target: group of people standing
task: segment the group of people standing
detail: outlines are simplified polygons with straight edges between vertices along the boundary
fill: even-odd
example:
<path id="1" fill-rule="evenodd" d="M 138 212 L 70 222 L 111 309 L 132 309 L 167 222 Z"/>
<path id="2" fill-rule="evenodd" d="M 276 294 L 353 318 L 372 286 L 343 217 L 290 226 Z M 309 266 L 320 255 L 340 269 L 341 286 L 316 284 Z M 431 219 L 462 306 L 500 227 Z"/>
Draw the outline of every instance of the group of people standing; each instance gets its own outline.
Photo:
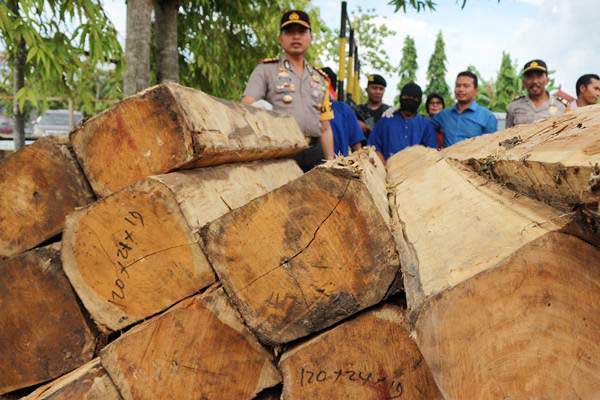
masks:
<path id="1" fill-rule="evenodd" d="M 262 107 L 267 101 L 267 107 L 293 114 L 306 138 L 308 148 L 296 157 L 303 171 L 307 171 L 325 159 L 331 159 L 337 154 L 347 155 L 350 150 L 357 150 L 366 144 L 373 146 L 384 163 L 392 155 L 409 146 L 420 145 L 440 149 L 472 137 L 495 132 L 497 128 L 497 119 L 492 112 L 475 101 L 478 89 L 478 77 L 470 71 L 460 72 L 456 77 L 454 91 L 456 105 L 445 108 L 444 99 L 436 93 L 427 95 L 425 106 L 428 116 L 419 115 L 419 109 L 423 96 L 422 89 L 414 82 L 406 84 L 401 90 L 398 107 L 394 108 L 382 103 L 387 84 L 382 76 L 374 74 L 369 76 L 366 90 L 369 100 L 353 110 L 345 102 L 335 101 L 335 92 L 332 85 L 337 79 L 331 70 L 326 68 L 322 71 L 308 64 L 304 57 L 312 41 L 310 18 L 301 10 L 290 10 L 283 15 L 280 22 L 279 42 L 283 50 L 283 55 L 277 58 L 265 59 L 255 68 L 247 84 L 242 102 Z M 533 60 L 525 64 L 523 71 L 523 85 L 528 95 L 517 98 L 507 108 L 506 127 L 537 121 L 542 118 L 560 115 L 572 108 L 595 104 L 600 97 L 600 78 L 594 74 L 586 74 L 579 78 L 576 85 L 577 99 L 572 103 L 547 93 L 548 69 L 543 60 Z"/>

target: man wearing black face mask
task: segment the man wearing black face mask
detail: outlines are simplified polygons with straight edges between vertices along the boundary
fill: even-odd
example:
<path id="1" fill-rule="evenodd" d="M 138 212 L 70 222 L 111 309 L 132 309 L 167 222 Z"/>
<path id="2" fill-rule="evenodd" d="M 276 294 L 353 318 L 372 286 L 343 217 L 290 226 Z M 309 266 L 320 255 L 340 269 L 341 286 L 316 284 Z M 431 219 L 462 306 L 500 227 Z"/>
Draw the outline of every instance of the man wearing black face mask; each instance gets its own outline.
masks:
<path id="1" fill-rule="evenodd" d="M 437 144 L 436 134 L 433 126 L 430 121 L 417 114 L 422 98 L 422 89 L 416 84 L 411 82 L 407 84 L 402 88 L 400 96 L 400 107 L 391 118 L 383 118 L 377 123 L 368 139 L 368 144 L 375 147 L 378 155 L 385 162 L 389 157 L 407 147 L 415 145 L 421 145 L 433 148 L 436 148 Z"/>

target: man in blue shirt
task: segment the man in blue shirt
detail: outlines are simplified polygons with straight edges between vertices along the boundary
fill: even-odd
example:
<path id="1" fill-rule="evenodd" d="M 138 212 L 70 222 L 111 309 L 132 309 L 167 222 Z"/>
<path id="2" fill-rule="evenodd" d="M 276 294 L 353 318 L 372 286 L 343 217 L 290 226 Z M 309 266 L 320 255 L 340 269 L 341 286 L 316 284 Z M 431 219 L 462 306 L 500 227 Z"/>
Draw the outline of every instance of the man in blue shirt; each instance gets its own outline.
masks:
<path id="1" fill-rule="evenodd" d="M 348 156 L 350 146 L 354 152 L 358 150 L 363 146 L 361 142 L 366 140 L 357 118 L 351 107 L 342 101 L 333 101 L 336 96 L 334 87 L 337 81 L 337 76 L 330 67 L 325 67 L 321 70 L 326 73 L 329 79 L 329 93 L 332 99 L 331 103 L 334 114 L 334 119 L 330 121 L 331 127 L 333 132 L 334 148 L 334 155 L 340 154 L 344 156 Z"/>
<path id="2" fill-rule="evenodd" d="M 362 147 L 361 143 L 365 138 L 354 111 L 346 103 L 339 101 L 333 101 L 332 106 L 334 114 L 334 119 L 330 121 L 333 133 L 334 145 L 334 154 L 336 155 L 340 154 L 344 156 L 348 156 L 350 146 L 354 152 Z"/>
<path id="3" fill-rule="evenodd" d="M 428 147 L 436 148 L 437 143 L 436 134 L 432 123 L 417 113 L 419 107 L 422 99 L 422 89 L 416 84 L 411 82 L 407 84 L 402 88 L 400 96 L 400 109 L 390 118 L 382 118 L 375 126 L 368 139 L 368 144 L 376 148 L 377 153 L 384 163 L 391 156 L 407 147 L 415 145 L 423 145 Z"/>
<path id="4" fill-rule="evenodd" d="M 497 120 L 493 113 L 484 107 L 477 104 L 474 100 L 477 94 L 478 86 L 478 79 L 476 75 L 468 71 L 462 71 L 457 76 L 455 86 L 455 95 L 457 102 L 455 106 L 444 110 L 433 117 L 431 121 L 436 128 L 442 131 L 444 139 L 444 147 L 448 147 L 457 142 L 484 134 L 497 132 Z"/>

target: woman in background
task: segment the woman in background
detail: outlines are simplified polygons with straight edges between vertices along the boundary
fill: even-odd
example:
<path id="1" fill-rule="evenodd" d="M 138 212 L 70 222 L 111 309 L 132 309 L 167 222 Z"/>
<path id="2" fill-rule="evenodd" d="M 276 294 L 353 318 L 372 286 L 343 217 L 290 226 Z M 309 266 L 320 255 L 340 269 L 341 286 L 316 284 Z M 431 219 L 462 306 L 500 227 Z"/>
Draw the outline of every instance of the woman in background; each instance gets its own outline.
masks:
<path id="1" fill-rule="evenodd" d="M 445 108 L 445 103 L 443 99 L 439 94 L 435 93 L 431 93 L 431 94 L 427 96 L 425 107 L 427 113 L 430 119 L 440 112 Z M 443 149 L 443 134 L 440 129 L 437 133 L 437 146 L 438 150 Z"/>

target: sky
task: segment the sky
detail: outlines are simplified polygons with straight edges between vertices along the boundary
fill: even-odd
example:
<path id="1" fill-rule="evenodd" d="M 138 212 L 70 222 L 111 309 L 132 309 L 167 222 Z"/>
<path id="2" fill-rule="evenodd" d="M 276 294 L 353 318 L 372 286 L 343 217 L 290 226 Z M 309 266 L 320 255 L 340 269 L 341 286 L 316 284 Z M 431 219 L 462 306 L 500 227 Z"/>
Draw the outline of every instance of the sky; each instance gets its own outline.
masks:
<path id="1" fill-rule="evenodd" d="M 387 4 L 389 0 L 348 0 L 348 11 L 355 10 L 359 7 L 375 9 L 379 22 L 397 33 L 386 40 L 385 47 L 393 65 L 399 65 L 404 38 L 409 33 L 415 40 L 418 58 L 417 81 L 424 89 L 427 83 L 425 77 L 428 61 L 432 53 L 437 32 L 442 31 L 446 45 L 448 83 L 452 84 L 456 74 L 471 64 L 477 67 L 484 79 L 495 78 L 499 68 L 503 51 L 508 52 L 521 69 L 524 63 L 535 58 L 543 59 L 555 73 L 556 82 L 568 93 L 575 95 L 574 85 L 578 77 L 585 73 L 600 73 L 600 8 L 597 0 L 500 0 L 469 0 L 464 10 L 453 0 L 437 0 L 438 5 L 436 11 L 394 13 L 394 8 Z M 340 0 L 313 0 L 312 4 L 320 9 L 322 18 L 332 28 L 340 27 Z M 104 7 L 119 32 L 120 39 L 125 40 L 125 0 L 104 0 Z M 384 100 L 391 103 L 396 94 L 397 76 L 385 76 L 389 85 Z M 379 71 L 363 71 L 363 79 L 366 74 Z"/>

